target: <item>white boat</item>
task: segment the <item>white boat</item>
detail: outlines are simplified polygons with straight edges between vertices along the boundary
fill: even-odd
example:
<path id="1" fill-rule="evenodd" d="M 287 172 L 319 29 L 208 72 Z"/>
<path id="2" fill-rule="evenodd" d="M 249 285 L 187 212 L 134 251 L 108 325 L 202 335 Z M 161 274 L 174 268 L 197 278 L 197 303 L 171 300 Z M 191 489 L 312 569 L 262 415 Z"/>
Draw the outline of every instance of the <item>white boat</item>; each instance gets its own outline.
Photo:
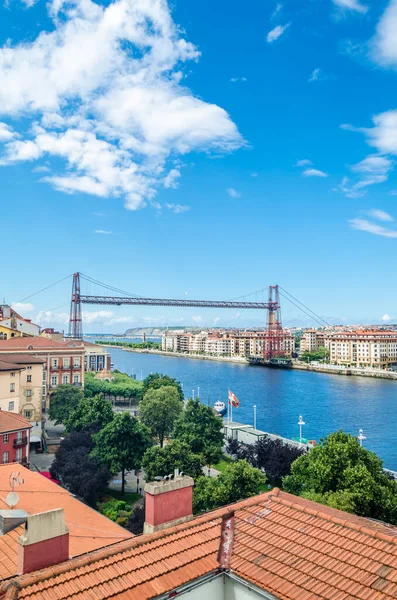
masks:
<path id="1" fill-rule="evenodd" d="M 224 416 L 227 412 L 227 406 L 224 402 L 220 401 L 217 401 L 214 405 L 214 409 L 219 416 Z"/>

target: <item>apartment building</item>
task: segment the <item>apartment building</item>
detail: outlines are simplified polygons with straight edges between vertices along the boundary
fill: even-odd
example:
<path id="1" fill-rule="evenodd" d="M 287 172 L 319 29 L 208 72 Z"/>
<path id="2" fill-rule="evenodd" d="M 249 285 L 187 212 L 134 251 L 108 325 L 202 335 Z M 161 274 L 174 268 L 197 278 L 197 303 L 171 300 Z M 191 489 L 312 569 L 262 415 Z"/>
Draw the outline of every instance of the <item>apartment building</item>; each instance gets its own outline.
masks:
<path id="1" fill-rule="evenodd" d="M 25 319 L 11 307 L 7 305 L 0 305 L 0 340 L 5 340 L 16 337 L 31 336 L 39 336 L 40 332 L 40 328 L 37 324 L 32 323 L 30 319 Z"/>
<path id="2" fill-rule="evenodd" d="M 18 415 L 0 410 L 0 456 L 1 464 L 5 464 L 18 462 L 25 466 L 29 465 L 29 457 L 30 431 L 32 426 L 28 420 Z"/>
<path id="3" fill-rule="evenodd" d="M 269 336 L 268 332 L 264 331 L 246 331 L 236 334 L 232 339 L 232 356 L 263 358 L 270 353 L 279 353 L 287 356 L 291 356 L 295 349 L 295 338 L 288 330 L 284 330 L 273 336 Z"/>
<path id="4" fill-rule="evenodd" d="M 0 341 L 0 360 L 2 360 L 3 354 L 15 355 L 14 354 L 40 358 L 44 359 L 44 367 L 42 377 L 42 404 L 43 410 L 48 409 L 50 393 L 62 384 L 71 384 L 83 388 L 84 380 L 85 348 L 82 341 L 59 342 L 40 337 L 24 337 L 22 338 L 15 338 L 4 341 Z"/>
<path id="5" fill-rule="evenodd" d="M 18 354 L 8 354 L 2 353 L 0 357 L 0 410 L 7 411 L 20 415 L 32 422 L 40 422 L 42 417 L 42 387 L 45 359 L 28 355 Z"/>
<path id="6" fill-rule="evenodd" d="M 325 332 L 313 329 L 305 332 L 302 337 L 300 343 L 300 354 L 303 354 L 305 352 L 316 352 L 321 347 L 325 347 Z"/>
<path id="7" fill-rule="evenodd" d="M 111 367 L 111 357 L 110 353 L 106 351 L 104 347 L 100 345 L 85 341 L 82 341 L 85 349 L 84 367 L 85 371 L 97 372 L 106 371 L 110 371 Z M 76 342 L 75 340 L 64 340 L 68 345 L 74 347 Z"/>
<path id="8" fill-rule="evenodd" d="M 325 337 L 325 347 L 330 351 L 330 364 L 339 364 L 348 366 L 369 367 L 384 369 L 397 365 L 397 332 L 389 331 L 364 331 L 327 333 Z"/>

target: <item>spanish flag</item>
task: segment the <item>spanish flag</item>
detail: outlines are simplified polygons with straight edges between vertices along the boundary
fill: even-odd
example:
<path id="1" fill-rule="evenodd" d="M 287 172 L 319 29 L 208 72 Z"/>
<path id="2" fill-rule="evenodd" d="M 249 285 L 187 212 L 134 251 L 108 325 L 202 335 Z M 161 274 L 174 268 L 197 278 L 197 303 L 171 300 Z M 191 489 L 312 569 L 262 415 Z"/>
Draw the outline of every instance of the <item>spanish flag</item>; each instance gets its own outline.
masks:
<path id="1" fill-rule="evenodd" d="M 239 401 L 235 394 L 230 390 L 229 390 L 228 394 L 228 398 L 229 404 L 231 404 L 234 408 L 238 408 L 239 406 Z"/>

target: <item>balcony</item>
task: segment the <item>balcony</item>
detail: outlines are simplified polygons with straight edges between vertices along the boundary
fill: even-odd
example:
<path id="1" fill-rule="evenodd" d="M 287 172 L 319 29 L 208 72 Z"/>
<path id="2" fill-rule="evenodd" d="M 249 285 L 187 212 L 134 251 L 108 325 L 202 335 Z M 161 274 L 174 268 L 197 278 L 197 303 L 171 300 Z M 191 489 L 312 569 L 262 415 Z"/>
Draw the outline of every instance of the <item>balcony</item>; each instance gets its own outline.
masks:
<path id="1" fill-rule="evenodd" d="M 61 368 L 59 364 L 56 365 L 52 364 L 51 363 L 50 370 L 52 371 L 56 371 L 61 370 Z"/>
<path id="2" fill-rule="evenodd" d="M 72 385 L 76 387 L 82 387 L 82 382 L 73 382 L 73 383 Z"/>
<path id="3" fill-rule="evenodd" d="M 74 369 L 72 370 L 79 370 L 81 369 L 81 365 L 79 364 L 80 365 L 76 365 L 74 364 L 72 368 Z"/>
<path id="4" fill-rule="evenodd" d="M 14 439 L 13 444 L 13 448 L 18 448 L 26 446 L 28 443 L 28 437 L 26 436 L 23 437 L 18 439 Z"/>
<path id="5" fill-rule="evenodd" d="M 62 370 L 65 371 L 69 371 L 71 368 L 71 366 L 69 365 L 62 365 Z"/>

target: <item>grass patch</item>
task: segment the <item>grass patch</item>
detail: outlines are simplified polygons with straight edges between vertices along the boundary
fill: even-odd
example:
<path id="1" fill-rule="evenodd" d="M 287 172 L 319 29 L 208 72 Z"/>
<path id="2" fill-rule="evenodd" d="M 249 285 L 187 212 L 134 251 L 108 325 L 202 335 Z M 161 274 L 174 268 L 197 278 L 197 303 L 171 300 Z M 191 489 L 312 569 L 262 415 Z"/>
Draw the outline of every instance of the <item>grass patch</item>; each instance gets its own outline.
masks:
<path id="1" fill-rule="evenodd" d="M 223 473 L 228 465 L 233 461 L 231 458 L 225 455 L 224 455 L 222 459 L 217 463 L 211 466 L 215 469 Z"/>
<path id="2" fill-rule="evenodd" d="M 107 487 L 105 495 L 102 499 L 102 503 L 112 498 L 123 501 L 131 505 L 135 504 L 138 500 L 143 497 L 139 494 L 130 492 L 126 492 L 122 496 L 121 491 L 112 489 Z"/>

